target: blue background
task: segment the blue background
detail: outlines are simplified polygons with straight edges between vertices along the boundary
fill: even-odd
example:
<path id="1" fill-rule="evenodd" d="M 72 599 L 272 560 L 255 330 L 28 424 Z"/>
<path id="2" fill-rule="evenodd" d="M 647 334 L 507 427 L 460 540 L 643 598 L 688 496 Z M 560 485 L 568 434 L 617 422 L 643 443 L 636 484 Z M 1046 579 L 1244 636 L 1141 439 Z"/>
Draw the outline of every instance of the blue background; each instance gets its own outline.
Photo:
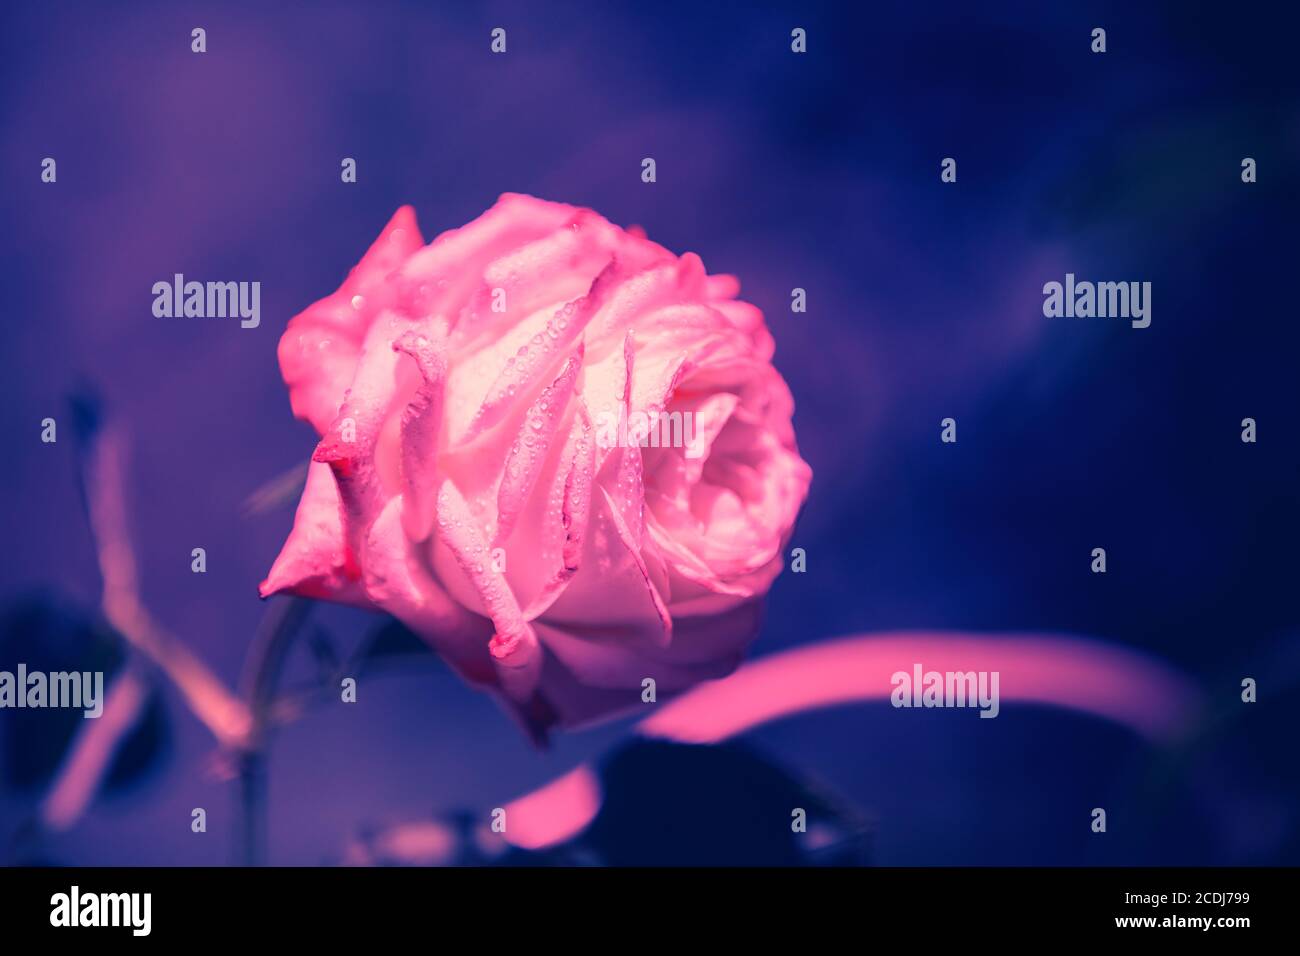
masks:
<path id="1" fill-rule="evenodd" d="M 0 600 L 41 592 L 64 608 L 94 608 L 100 582 L 79 498 L 73 442 L 39 443 L 40 419 L 63 414 L 70 389 L 90 381 L 130 434 L 133 525 L 147 606 L 233 684 L 263 609 L 254 592 L 290 526 L 292 505 L 248 518 L 243 503 L 262 484 L 308 458 L 315 436 L 291 416 L 274 349 L 287 317 L 334 289 L 400 203 L 414 204 L 426 238 L 474 218 L 506 190 L 587 206 L 742 280 L 743 295 L 765 311 L 795 400 L 798 442 L 816 477 L 792 545 L 807 549 L 809 572 L 778 578 L 756 654 L 846 633 L 907 628 L 1076 632 L 1147 650 L 1197 681 L 1217 715 L 1189 754 L 1163 754 L 1111 725 L 1050 709 L 1008 705 L 997 722 L 948 711 L 897 716 L 885 703 L 802 716 L 751 735 L 764 754 L 835 789 L 875 819 L 877 863 L 1300 863 L 1296 571 L 1300 529 L 1295 274 L 1300 105 L 1293 5 L 1107 4 L 444 3 L 126 4 L 13 2 L 0 13 L 0 264 L 6 312 L 1 328 Z M 565 736 L 536 753 L 494 705 L 431 663 L 292 727 L 277 741 L 271 774 L 271 859 L 279 864 L 331 861 L 356 829 L 465 808 L 483 813 L 618 742 L 626 724 Z M 165 755 L 42 852 L 71 863 L 220 863 L 229 860 L 234 787 L 211 776 L 212 738 L 174 702 Z M 1082 279 L 1151 281 L 1153 324 L 1043 318 L 1041 285 L 1070 271 Z M 177 272 L 200 279 L 260 280 L 262 324 L 154 318 L 151 285 Z M 14 831 L 40 792 L 0 791 L 0 840 Z M 372 624 L 364 614 L 326 608 L 315 618 L 342 643 Z M 1129 807 L 1101 840 L 1085 826 L 1092 806 Z M 1262 702 L 1247 710 L 1237 699 L 1242 676 L 1258 678 Z M 193 806 L 209 809 L 209 834 L 188 832 Z M 939 419 L 957 418 L 959 443 L 939 443 Z M 507 28 L 508 54 L 489 53 L 489 30 Z M 190 573 L 190 548 L 207 548 L 208 574 Z M 341 157 L 357 158 L 359 182 L 340 183 Z M 1108 549 L 1108 574 L 1088 573 L 1095 546 Z M 939 161 L 957 158 L 958 183 L 940 183 Z M 58 184 L 39 181 L 43 157 L 58 159 Z M 1259 182 L 1240 182 L 1243 156 L 1258 159 Z M 1258 444 L 1238 440 L 1245 416 L 1259 421 Z M 1092 27 L 1108 29 L 1108 52 L 1090 53 Z M 794 286 L 808 289 L 807 314 L 789 312 Z M 208 53 L 190 53 L 192 27 L 207 29 Z M 794 26 L 808 30 L 808 54 L 789 51 Z M 639 181 L 643 156 L 657 159 L 658 182 Z"/>

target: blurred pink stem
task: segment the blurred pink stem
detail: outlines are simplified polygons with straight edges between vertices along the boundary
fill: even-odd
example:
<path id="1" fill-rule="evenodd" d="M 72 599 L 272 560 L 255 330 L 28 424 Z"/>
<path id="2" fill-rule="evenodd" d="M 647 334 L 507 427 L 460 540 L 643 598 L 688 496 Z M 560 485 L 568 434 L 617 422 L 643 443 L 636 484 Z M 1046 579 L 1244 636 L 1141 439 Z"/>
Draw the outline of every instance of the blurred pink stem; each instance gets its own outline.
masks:
<path id="1" fill-rule="evenodd" d="M 829 707 L 890 699 L 893 674 L 921 664 L 925 671 L 998 671 L 1000 706 L 1030 703 L 1065 708 L 1119 723 L 1154 743 L 1172 744 L 1193 723 L 1200 700 L 1194 684 L 1169 666 L 1143 654 L 1095 639 L 1054 635 L 985 635 L 960 632 L 905 631 L 860 635 L 818 642 L 750 661 L 728 677 L 699 686 L 660 706 L 636 727 L 638 735 L 690 744 L 715 744 L 775 720 Z M 510 825 L 507 839 L 517 846 L 535 850 L 573 838 L 591 823 L 603 804 L 598 775 L 588 764 L 579 767 L 505 806 Z"/>
<path id="2" fill-rule="evenodd" d="M 120 740 L 128 734 L 138 719 L 148 696 L 148 683 L 135 666 L 128 665 L 114 678 L 99 718 L 86 720 L 64 760 L 52 788 L 41 803 L 39 814 L 42 825 L 47 829 L 58 832 L 68 829 L 79 819 L 91 801 L 109 767 Z"/>
<path id="3" fill-rule="evenodd" d="M 692 743 L 713 743 L 786 715 L 855 702 L 888 699 L 893 689 L 891 675 L 920 663 L 927 672 L 999 672 L 1001 703 L 1036 703 L 1081 711 L 1119 723 L 1155 742 L 1167 741 L 1187 725 L 1197 697 L 1191 683 L 1164 664 L 1137 652 L 1093 639 L 1053 635 L 975 634 L 960 632 L 902 631 L 827 640 L 754 660 L 726 678 L 702 685 L 666 704 L 638 726 L 640 734 Z"/>
<path id="4" fill-rule="evenodd" d="M 176 687 L 190 710 L 204 723 L 224 746 L 239 746 L 247 739 L 253 725 L 246 706 L 181 642 L 157 625 L 139 600 L 135 560 L 126 526 L 125 501 L 120 441 L 116 433 L 106 432 L 96 439 L 88 461 L 85 485 L 91 526 L 96 546 L 103 584 L 102 608 L 108 621 L 133 646 L 161 670 Z"/>
<path id="5" fill-rule="evenodd" d="M 84 450 L 82 480 L 90 526 L 103 582 L 101 605 L 105 618 L 132 648 L 126 664 L 110 686 L 101 717 L 86 721 L 75 737 L 38 814 L 43 826 L 58 831 L 71 827 L 84 812 L 98 790 L 121 741 L 135 725 L 147 698 L 149 679 L 143 662 L 147 660 L 175 685 L 186 705 L 225 747 L 242 748 L 253 729 L 249 711 L 185 645 L 157 625 L 139 601 L 135 559 L 127 530 L 121 438 L 117 433 L 103 428 L 89 436 L 89 447 Z"/>

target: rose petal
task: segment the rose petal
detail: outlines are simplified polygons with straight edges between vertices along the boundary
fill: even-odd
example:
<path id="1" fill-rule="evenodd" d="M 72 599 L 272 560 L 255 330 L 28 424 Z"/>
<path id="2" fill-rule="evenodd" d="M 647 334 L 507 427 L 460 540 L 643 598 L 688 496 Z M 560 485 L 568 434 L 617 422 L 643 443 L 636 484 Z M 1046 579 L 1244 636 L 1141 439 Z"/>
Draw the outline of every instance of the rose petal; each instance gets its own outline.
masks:
<path id="1" fill-rule="evenodd" d="M 616 463 L 612 488 L 606 489 L 617 509 L 618 515 L 626 529 L 626 536 L 631 547 L 640 552 L 644 527 L 643 519 L 644 493 L 641 446 L 644 436 L 629 434 L 624 444 L 613 456 Z M 623 400 L 623 414 L 630 416 L 632 410 L 632 395 L 635 376 L 635 340 L 630 330 L 625 338 L 624 351 L 627 370 Z"/>
<path id="2" fill-rule="evenodd" d="M 533 388 L 555 365 L 582 333 L 587 323 L 600 305 L 603 287 L 598 278 L 588 294 L 565 304 L 547 321 L 545 329 L 519 348 L 499 372 L 465 433 L 456 444 L 468 444 L 484 431 L 499 423 L 521 399 L 531 393 Z"/>
<path id="3" fill-rule="evenodd" d="M 488 636 L 485 622 L 451 599 L 425 568 L 402 528 L 403 503 L 399 495 L 389 501 L 370 530 L 365 553 L 364 584 L 367 597 L 377 607 L 391 614 L 428 642 L 466 678 L 481 684 L 492 683 L 495 671 L 489 659 L 486 644 Z"/>
<path id="4" fill-rule="evenodd" d="M 370 524 L 376 518 L 388 497 L 376 463 L 376 446 L 397 397 L 397 372 L 399 356 L 391 346 L 414 323 L 389 312 L 378 317 L 367 334 L 352 383 L 336 418 L 319 443 L 313 455 L 313 461 L 328 463 L 337 482 L 344 515 L 344 531 L 353 554 L 359 561 L 360 549 Z"/>
<path id="5" fill-rule="evenodd" d="M 502 195 L 494 206 L 465 226 L 443 232 L 427 246 L 414 253 L 404 264 L 400 273 L 401 283 L 407 289 L 415 315 L 443 315 L 456 321 L 454 351 L 458 346 L 460 337 L 476 334 L 482 329 L 470 328 L 476 318 L 489 319 L 493 314 L 488 310 L 481 316 L 462 316 L 463 303 L 483 284 L 483 273 L 490 263 L 520 245 L 546 236 L 573 218 L 577 210 L 572 206 L 540 200 L 530 196 L 506 193 Z"/>
<path id="6" fill-rule="evenodd" d="M 610 263 L 615 245 L 616 229 L 604 219 L 588 210 L 576 210 L 573 218 L 562 228 L 544 237 L 512 250 L 489 264 L 483 272 L 484 285 L 490 290 L 502 289 L 507 307 L 517 317 L 529 314 L 537 309 L 569 301 L 588 293 L 593 281 Z"/>
<path id="7" fill-rule="evenodd" d="M 552 563 L 549 575 L 525 610 L 523 615 L 530 621 L 545 613 L 559 596 L 580 567 L 595 478 L 595 446 L 591 421 L 581 405 L 574 420 L 561 457 L 564 468 L 558 471 L 544 511 L 536 513 L 537 535 L 541 543 L 538 566 L 546 568 L 550 555 L 558 555 L 558 567 Z M 559 506 L 559 523 L 551 520 L 557 501 Z"/>
<path id="8" fill-rule="evenodd" d="M 391 303 L 395 295 L 386 281 L 389 275 L 422 246 L 423 242 L 412 207 L 400 207 L 338 289 L 291 319 L 278 345 L 278 356 L 283 378 L 289 389 L 294 416 L 309 421 L 322 435 L 336 416 L 345 390 L 352 379 L 358 352 L 372 318 Z"/>
<path id="9" fill-rule="evenodd" d="M 522 701 L 531 696 L 540 676 L 542 655 L 535 631 L 525 619 L 503 574 L 494 568 L 489 550 L 461 495 L 452 482 L 446 480 L 439 489 L 437 523 L 439 538 L 450 549 L 462 573 L 475 587 L 482 603 L 496 630 L 488 646 L 503 687 L 514 700 Z"/>
<path id="10" fill-rule="evenodd" d="M 333 600 L 364 607 L 372 606 L 359 580 L 360 570 L 349 558 L 349 550 L 345 542 L 338 489 L 328 465 L 313 462 L 309 467 L 305 487 L 296 512 L 292 530 L 258 592 L 264 598 L 283 591 L 305 597 Z"/>
<path id="11" fill-rule="evenodd" d="M 593 494 L 589 520 L 584 536 L 584 551 L 580 561 L 581 573 L 575 575 L 544 616 L 546 622 L 562 629 L 597 628 L 604 639 L 625 646 L 666 646 L 672 639 L 672 619 L 662 598 L 656 589 L 642 556 L 610 495 L 599 484 Z"/>
<path id="12" fill-rule="evenodd" d="M 437 448 L 444 402 L 444 388 L 447 370 L 445 344 L 430 334 L 409 330 L 402 333 L 392 348 L 414 359 L 423 381 L 402 414 L 401 425 L 401 471 L 404 502 L 403 523 L 407 534 L 415 541 L 423 541 L 431 532 L 436 506 Z"/>
<path id="13" fill-rule="evenodd" d="M 702 296 L 707 276 L 699 256 L 689 253 L 679 259 L 632 273 L 627 266 L 619 262 L 610 277 L 611 286 L 600 309 L 592 321 L 588 339 L 593 353 L 598 359 L 609 349 L 616 347 L 642 316 L 670 303 L 688 301 Z"/>
<path id="14" fill-rule="evenodd" d="M 583 350 L 580 341 L 576 352 L 571 355 L 554 381 L 546 387 L 525 416 L 524 423 L 507 456 L 498 496 L 498 521 L 494 545 L 499 546 L 509 538 L 520 513 L 527 503 L 541 471 L 554 435 L 568 408 L 582 364 Z"/>

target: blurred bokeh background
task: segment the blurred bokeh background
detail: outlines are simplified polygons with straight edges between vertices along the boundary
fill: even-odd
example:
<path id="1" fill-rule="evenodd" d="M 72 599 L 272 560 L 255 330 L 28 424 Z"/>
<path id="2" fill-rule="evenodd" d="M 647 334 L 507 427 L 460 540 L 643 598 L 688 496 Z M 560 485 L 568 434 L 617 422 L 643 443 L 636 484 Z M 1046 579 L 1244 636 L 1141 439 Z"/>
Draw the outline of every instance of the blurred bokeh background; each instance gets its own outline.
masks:
<path id="1" fill-rule="evenodd" d="M 291 525 L 293 501 L 249 510 L 249 497 L 308 458 L 315 436 L 291 417 L 274 350 L 288 317 L 335 288 L 400 203 L 413 203 L 426 238 L 474 218 L 506 190 L 587 206 L 742 280 L 743 296 L 765 310 L 797 405 L 795 428 L 815 481 L 792 545 L 807 550 L 808 572 L 777 579 L 756 656 L 846 633 L 908 628 L 1075 633 L 1145 651 L 1195 682 L 1206 699 L 1205 723 L 1175 752 L 1083 715 L 1006 703 L 998 721 L 959 711 L 897 712 L 883 702 L 804 715 L 761 729 L 710 761 L 653 754 L 632 793 L 711 808 L 719 790 L 816 788 L 871 824 L 869 861 L 881 864 L 1300 864 L 1300 767 L 1293 757 L 1300 702 L 1299 345 L 1294 292 L 1300 127 L 1295 8 L 1220 4 L 404 3 L 6 3 L 0 16 L 0 259 L 7 316 L 0 324 L 0 437 L 9 453 L 0 475 L 0 669 L 39 658 L 115 667 L 115 642 L 96 619 L 100 579 L 81 500 L 68 397 L 89 385 L 128 440 L 130 525 L 148 609 L 233 686 L 265 608 L 255 590 Z M 433 816 L 480 815 L 626 742 L 626 721 L 560 737 L 539 753 L 500 711 L 428 657 L 364 687 L 354 707 L 324 707 L 277 737 L 270 765 L 270 861 L 285 864 L 336 862 L 356 834 Z M 59 714 L 0 714 L 6 750 L 0 809 L 0 860 L 97 864 L 220 864 L 232 860 L 236 788 L 214 770 L 212 736 L 164 688 L 94 807 L 67 832 L 32 839 L 24 829 L 55 761 Z M 1083 279 L 1151 281 L 1152 324 L 1043 318 L 1041 285 L 1069 271 Z M 151 285 L 174 275 L 262 282 L 262 324 L 153 317 Z M 682 813 L 606 819 L 608 840 L 673 847 L 669 862 L 745 861 L 743 821 L 682 834 Z M 348 609 L 315 608 L 311 627 L 342 647 L 384 622 Z M 1088 811 L 1114 807 L 1105 837 L 1088 832 Z M 939 443 L 939 420 L 957 418 L 959 443 Z M 1239 703 L 1244 676 L 1259 680 L 1259 704 Z M 39 441 L 45 416 L 61 421 L 57 445 Z M 957 158 L 958 183 L 940 184 L 939 162 Z M 1092 548 L 1107 548 L 1108 573 L 1089 573 Z M 207 808 L 208 833 L 190 833 L 191 808 Z M 489 31 L 507 29 L 508 53 L 490 54 Z M 340 183 L 342 157 L 358 160 L 358 183 Z M 790 313 L 791 288 L 807 289 L 808 313 Z M 40 182 L 42 158 L 57 158 L 58 184 Z M 1257 419 L 1259 442 L 1240 442 L 1240 420 Z M 807 29 L 808 53 L 790 52 L 792 28 Z M 1241 183 L 1240 161 L 1257 159 L 1259 182 Z M 193 547 L 207 549 L 207 574 L 190 572 Z M 207 29 L 207 53 L 190 52 L 193 27 Z M 658 182 L 640 182 L 644 156 L 657 159 Z M 1096 26 L 1108 30 L 1104 56 L 1088 49 Z"/>

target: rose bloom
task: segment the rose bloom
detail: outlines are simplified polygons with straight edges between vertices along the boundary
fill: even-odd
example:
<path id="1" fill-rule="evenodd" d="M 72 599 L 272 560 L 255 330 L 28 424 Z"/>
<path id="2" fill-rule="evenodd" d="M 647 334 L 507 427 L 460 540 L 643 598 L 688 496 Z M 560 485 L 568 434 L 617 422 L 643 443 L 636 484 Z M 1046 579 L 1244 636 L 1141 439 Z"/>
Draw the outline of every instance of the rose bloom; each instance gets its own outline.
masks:
<path id="1" fill-rule="evenodd" d="M 292 318 L 279 344 L 278 356 L 294 413 L 321 434 L 291 532 L 260 590 L 343 602 L 390 613 L 427 641 L 469 682 L 495 690 L 532 732 L 584 722 L 640 703 L 646 677 L 662 696 L 732 671 L 758 630 L 761 599 L 782 567 L 783 551 L 812 476 L 794 444 L 791 392 L 772 365 L 773 342 L 758 308 L 736 299 L 739 282 L 729 275 L 709 276 L 696 254 L 675 255 L 633 229 L 623 230 L 589 210 L 508 193 L 479 218 L 424 245 L 411 208 L 401 207 L 338 290 Z"/>

